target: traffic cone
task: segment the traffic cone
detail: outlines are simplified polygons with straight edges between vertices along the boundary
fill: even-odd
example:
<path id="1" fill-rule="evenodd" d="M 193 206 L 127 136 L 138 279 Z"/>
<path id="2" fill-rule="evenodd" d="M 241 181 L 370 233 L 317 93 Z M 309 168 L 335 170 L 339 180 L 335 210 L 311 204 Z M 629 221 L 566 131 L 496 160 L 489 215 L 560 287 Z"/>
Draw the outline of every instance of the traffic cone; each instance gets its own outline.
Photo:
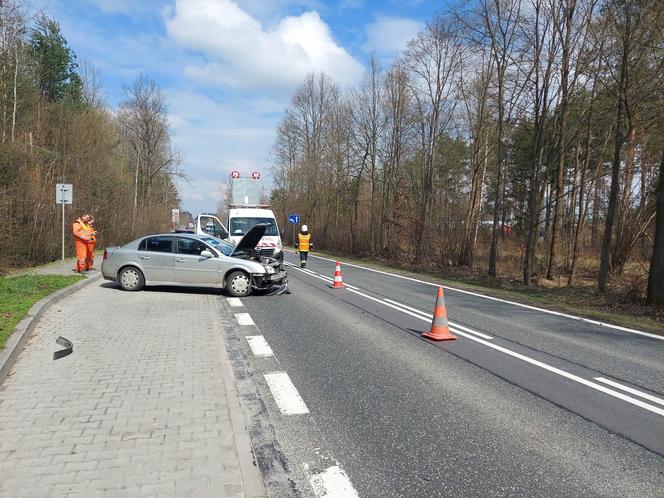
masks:
<path id="1" fill-rule="evenodd" d="M 430 331 L 422 334 L 422 337 L 435 341 L 454 340 L 458 338 L 451 334 L 449 329 L 446 310 L 443 288 L 439 286 L 434 310 L 434 314 Z"/>
<path id="2" fill-rule="evenodd" d="M 337 261 L 335 271 L 333 285 L 330 287 L 336 289 L 345 288 L 345 286 L 342 281 L 340 262 Z"/>

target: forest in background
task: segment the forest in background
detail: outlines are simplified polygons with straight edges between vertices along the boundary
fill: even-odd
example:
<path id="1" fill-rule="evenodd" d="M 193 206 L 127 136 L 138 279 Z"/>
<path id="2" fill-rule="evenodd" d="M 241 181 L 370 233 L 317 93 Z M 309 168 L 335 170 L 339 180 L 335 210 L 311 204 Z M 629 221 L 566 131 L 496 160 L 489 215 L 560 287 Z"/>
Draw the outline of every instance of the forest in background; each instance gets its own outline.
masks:
<path id="1" fill-rule="evenodd" d="M 61 241 L 61 206 L 55 204 L 55 183 L 73 183 L 73 205 L 66 208 L 66 253 L 73 254 L 72 222 L 84 212 L 95 215 L 99 246 L 124 243 L 143 233 L 159 231 L 169 225 L 172 208 L 180 203 L 173 179 L 179 172 L 180 158 L 172 146 L 168 124 L 166 102 L 157 84 L 145 75 L 126 85 L 124 102 L 115 110 L 105 103 L 96 70 L 85 63 L 79 65 L 75 54 L 66 41 L 56 20 L 39 13 L 27 15 L 27 1 L 0 1 L 0 224 L 0 273 L 10 268 L 53 260 L 59 257 Z"/>
<path id="2" fill-rule="evenodd" d="M 418 268 L 446 269 L 520 280 L 524 286 L 593 287 L 600 296 L 612 293 L 632 303 L 664 304 L 664 2 L 653 0 L 473 0 L 433 18 L 394 63 L 384 68 L 373 57 L 359 86 L 342 90 L 327 74 L 309 74 L 294 95 L 277 130 L 273 156 L 274 189 L 271 201 L 283 227 L 290 212 L 297 212 L 311 229 L 318 248 L 381 259 Z"/>

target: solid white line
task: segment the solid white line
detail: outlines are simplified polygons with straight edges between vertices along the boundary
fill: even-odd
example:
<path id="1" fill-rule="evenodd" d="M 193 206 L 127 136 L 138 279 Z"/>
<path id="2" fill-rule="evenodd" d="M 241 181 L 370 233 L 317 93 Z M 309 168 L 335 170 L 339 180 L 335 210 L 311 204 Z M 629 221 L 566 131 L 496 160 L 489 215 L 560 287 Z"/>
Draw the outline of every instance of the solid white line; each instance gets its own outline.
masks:
<path id="1" fill-rule="evenodd" d="M 255 357 L 256 356 L 268 357 L 274 355 L 271 348 L 265 339 L 261 334 L 257 336 L 246 336 L 246 339 Z"/>
<path id="2" fill-rule="evenodd" d="M 596 377 L 595 380 L 602 382 L 617 388 L 648 400 L 661 405 L 664 405 L 664 399 L 659 398 L 655 396 L 645 393 L 633 388 L 628 387 L 611 380 L 600 377 Z"/>
<path id="3" fill-rule="evenodd" d="M 488 335 L 466 327 L 448 320 L 448 323 L 451 329 L 454 328 L 463 330 L 469 333 L 472 333 L 476 335 L 485 339 L 491 340 L 494 338 Z M 429 321 L 433 319 L 433 315 L 411 307 L 393 300 L 385 298 L 385 301 L 407 309 L 420 314 L 424 317 Z"/>
<path id="4" fill-rule="evenodd" d="M 569 373 L 555 367 L 495 344 L 489 342 L 476 336 L 458 329 L 462 327 L 457 324 L 454 332 L 462 336 L 477 342 L 513 357 L 544 369 L 558 375 L 604 393 L 627 402 L 664 417 L 664 410 L 608 388 L 604 386 Z M 427 320 L 418 309 L 418 314 L 414 313 L 403 308 L 373 297 L 353 289 L 349 289 L 349 291 L 422 320 Z M 588 321 L 585 318 L 580 320 Z M 478 334 L 475 330 L 473 334 Z M 488 296 L 478 295 L 482 297 Z M 652 336 L 659 338 L 659 336 Z"/>
<path id="5" fill-rule="evenodd" d="M 396 306 L 386 302 L 380 299 L 378 299 L 366 294 L 355 289 L 347 289 L 351 292 L 366 298 L 394 309 L 402 312 L 409 315 L 422 320 L 428 321 L 429 320 L 419 314 L 414 313 L 405 309 L 401 307 Z"/>
<path id="6" fill-rule="evenodd" d="M 299 268 L 294 265 L 290 265 L 294 268 L 303 272 L 311 276 L 318 278 L 327 282 L 333 283 L 334 282 L 333 278 L 327 277 L 323 275 L 319 274 L 308 269 Z M 357 287 L 344 283 L 345 286 L 351 289 L 357 289 Z"/>
<path id="7" fill-rule="evenodd" d="M 444 289 L 490 300 L 504 303 L 519 307 L 574 320 L 635 334 L 664 341 L 664 336 L 649 333 L 629 328 L 611 324 L 577 316 L 529 305 L 482 294 L 444 285 Z M 398 278 L 424 284 L 435 287 L 440 287 L 440 284 L 430 282 L 414 278 L 375 269 L 345 262 L 344 265 Z M 336 262 L 336 260 L 319 256 L 310 255 L 311 257 L 329 261 Z"/>
<path id="8" fill-rule="evenodd" d="M 240 298 L 235 297 L 227 298 L 227 300 L 231 307 L 241 307 L 244 305 L 243 304 L 240 299 Z"/>
<path id="9" fill-rule="evenodd" d="M 236 313 L 235 316 L 236 320 L 237 320 L 239 325 L 254 325 L 254 322 L 249 313 Z"/>
<path id="10" fill-rule="evenodd" d="M 580 377 L 516 352 L 466 333 L 457 330 L 456 333 L 513 357 L 551 372 L 555 374 L 576 382 L 627 402 L 662 416 L 664 416 L 664 410 L 641 401 Z"/>
<path id="11" fill-rule="evenodd" d="M 459 329 L 478 336 L 488 340 L 493 340 L 493 337 L 488 335 L 466 327 L 451 321 L 448 321 L 450 328 L 454 332 L 459 332 Z"/>
<path id="12" fill-rule="evenodd" d="M 585 379 L 524 355 L 490 342 L 454 327 L 453 332 L 467 338 L 513 357 L 551 372 L 555 374 L 576 382 L 627 402 L 662 416 L 664 416 L 664 410 L 623 394 L 591 381 Z M 354 290 L 349 290 L 352 292 L 389 307 L 393 308 L 422 320 L 427 320 L 427 318 L 373 297 Z"/>
<path id="13" fill-rule="evenodd" d="M 286 372 L 274 372 L 263 375 L 273 396 L 281 412 L 285 415 L 289 415 L 308 414 L 309 410 Z"/>
<path id="14" fill-rule="evenodd" d="M 337 464 L 318 474 L 309 476 L 310 482 L 314 490 L 316 497 L 323 498 L 358 498 L 359 496 L 345 472 Z"/>

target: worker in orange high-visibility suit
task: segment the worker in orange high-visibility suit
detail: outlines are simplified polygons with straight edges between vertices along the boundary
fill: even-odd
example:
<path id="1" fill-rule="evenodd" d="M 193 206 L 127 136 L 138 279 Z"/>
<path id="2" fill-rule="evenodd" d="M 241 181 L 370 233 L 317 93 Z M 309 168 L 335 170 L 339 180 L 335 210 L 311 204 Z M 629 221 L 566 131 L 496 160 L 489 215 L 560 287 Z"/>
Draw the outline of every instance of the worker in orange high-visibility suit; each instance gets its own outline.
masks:
<path id="1" fill-rule="evenodd" d="M 93 268 L 94 260 L 94 251 L 96 244 L 96 235 L 97 233 L 94 228 L 94 217 L 90 216 L 90 221 L 89 219 L 88 225 L 90 229 L 90 241 L 87 245 L 86 257 L 84 270 L 88 271 Z"/>
<path id="2" fill-rule="evenodd" d="M 300 262 L 301 268 L 306 268 L 307 259 L 309 250 L 313 245 L 311 239 L 311 234 L 309 233 L 307 225 L 302 225 L 301 231 L 297 236 L 297 247 L 299 254 L 300 258 Z"/>
<path id="3" fill-rule="evenodd" d="M 92 230 L 88 223 L 92 216 L 86 214 L 74 221 L 72 228 L 75 239 L 76 259 L 76 264 L 74 271 L 81 273 L 85 268 L 89 243 L 90 243 L 92 236 Z"/>

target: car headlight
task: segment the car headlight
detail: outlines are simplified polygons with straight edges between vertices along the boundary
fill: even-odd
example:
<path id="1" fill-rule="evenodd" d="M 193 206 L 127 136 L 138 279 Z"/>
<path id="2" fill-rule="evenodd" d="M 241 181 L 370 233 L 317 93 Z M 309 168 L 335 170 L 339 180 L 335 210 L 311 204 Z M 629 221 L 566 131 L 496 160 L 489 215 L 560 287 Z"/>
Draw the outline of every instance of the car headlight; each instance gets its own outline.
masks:
<path id="1" fill-rule="evenodd" d="M 274 267 L 270 266 L 266 266 L 265 269 L 267 274 L 274 274 L 275 272 L 275 271 Z"/>

